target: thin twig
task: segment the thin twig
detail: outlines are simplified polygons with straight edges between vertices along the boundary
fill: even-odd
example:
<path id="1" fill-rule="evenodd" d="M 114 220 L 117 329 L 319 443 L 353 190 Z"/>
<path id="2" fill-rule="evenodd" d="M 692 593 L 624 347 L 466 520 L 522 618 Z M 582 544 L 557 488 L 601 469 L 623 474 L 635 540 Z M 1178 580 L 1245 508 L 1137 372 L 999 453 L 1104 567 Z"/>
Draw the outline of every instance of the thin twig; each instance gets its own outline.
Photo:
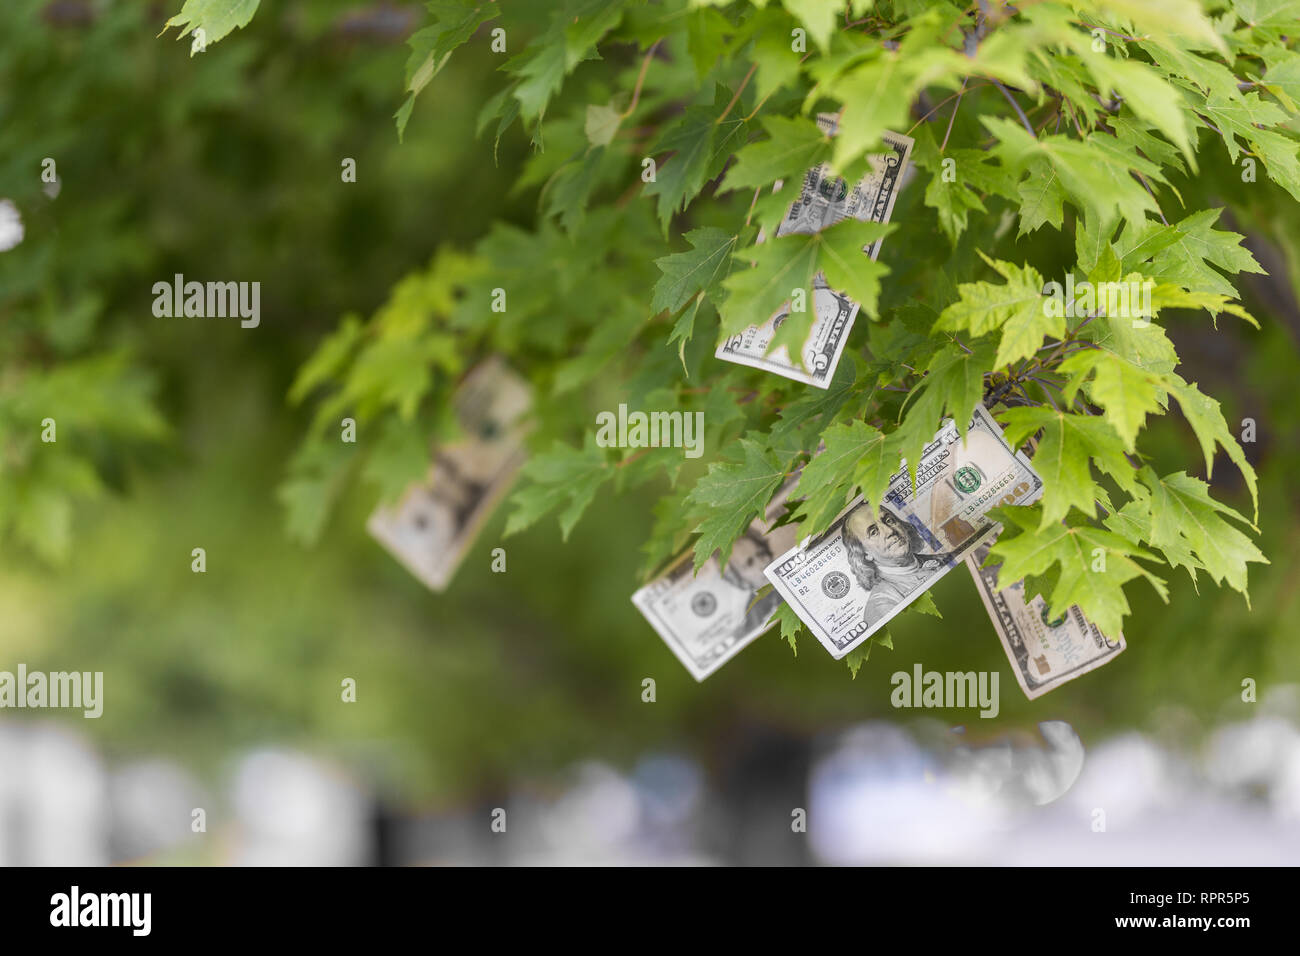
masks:
<path id="1" fill-rule="evenodd" d="M 755 191 L 748 210 L 745 221 L 746 226 L 750 225 L 750 223 L 755 206 L 760 193 L 761 187 L 756 187 Z"/>
<path id="2" fill-rule="evenodd" d="M 1060 409 L 1049 392 L 1043 389 L 1043 394 L 1047 401 L 1055 411 L 1060 412 Z M 1016 382 L 1017 386 L 1026 399 L 1032 402 L 1034 401 L 1029 395 L 1025 387 L 1023 382 Z M 1042 402 L 1036 402 L 1036 404 L 1041 406 Z"/>
<path id="3" fill-rule="evenodd" d="M 1033 138 L 1038 138 L 1025 113 L 1018 103 L 1004 85 L 995 79 L 990 80 L 1002 93 L 1007 100 L 1013 107 L 1025 128 Z"/>
<path id="4" fill-rule="evenodd" d="M 950 95 L 941 101 L 923 115 L 908 131 L 909 136 L 932 115 L 948 103 L 962 95 L 962 91 Z M 982 83 L 973 84 L 968 88 L 973 90 L 978 88 L 983 85 L 990 85 L 986 82 Z"/>
<path id="5" fill-rule="evenodd" d="M 957 95 L 957 101 L 953 109 L 940 149 L 941 154 L 944 152 L 955 122 L 955 118 L 960 107 L 968 78 L 964 77 L 960 88 Z"/>
<path id="6" fill-rule="evenodd" d="M 1159 202 L 1154 192 L 1144 176 L 1140 172 L 1133 170 L 1132 172 L 1138 179 L 1152 198 L 1156 204 L 1158 213 L 1164 225 L 1168 226 L 1169 224 L 1160 207 Z"/>
<path id="7" fill-rule="evenodd" d="M 758 102 L 753 110 L 743 118 L 746 123 L 753 118 L 761 109 L 770 97 L 779 89 L 779 87 L 770 91 Z M 813 54 L 807 52 L 800 60 L 801 65 Z"/>

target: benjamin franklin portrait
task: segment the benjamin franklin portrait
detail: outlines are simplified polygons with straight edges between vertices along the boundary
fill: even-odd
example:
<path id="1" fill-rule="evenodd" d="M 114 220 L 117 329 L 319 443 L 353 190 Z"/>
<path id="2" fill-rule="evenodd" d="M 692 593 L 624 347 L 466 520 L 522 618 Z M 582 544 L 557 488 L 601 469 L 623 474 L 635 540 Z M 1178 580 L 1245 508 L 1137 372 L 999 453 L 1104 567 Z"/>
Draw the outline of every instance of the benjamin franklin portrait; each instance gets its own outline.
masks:
<path id="1" fill-rule="evenodd" d="M 864 503 L 846 517 L 841 534 L 850 567 L 860 586 L 869 593 L 864 612 L 864 622 L 870 626 L 885 617 L 895 608 L 904 603 L 951 559 L 950 552 L 928 553 L 920 533 L 908 523 L 882 507 L 877 512 Z"/>

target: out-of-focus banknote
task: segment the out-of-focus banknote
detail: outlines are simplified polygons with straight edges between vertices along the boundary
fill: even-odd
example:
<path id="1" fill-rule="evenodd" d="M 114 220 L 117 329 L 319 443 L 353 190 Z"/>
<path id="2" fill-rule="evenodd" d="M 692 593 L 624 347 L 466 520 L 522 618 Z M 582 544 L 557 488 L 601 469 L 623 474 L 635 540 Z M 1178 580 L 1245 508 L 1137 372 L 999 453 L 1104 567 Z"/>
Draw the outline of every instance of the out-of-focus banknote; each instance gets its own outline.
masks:
<path id="1" fill-rule="evenodd" d="M 774 590 L 755 601 L 756 595 L 768 583 L 762 572 L 773 557 L 796 543 L 795 525 L 788 525 L 766 532 L 766 528 L 780 516 L 786 496 L 795 482 L 791 481 L 775 496 L 762 521 L 756 519 L 734 545 L 727 566 L 720 570 L 716 554 L 700 567 L 698 574 L 692 575 L 693 560 L 690 551 L 678 558 L 668 570 L 632 595 L 634 604 L 697 681 L 702 681 L 768 629 L 770 619 L 782 600 Z"/>
<path id="2" fill-rule="evenodd" d="M 976 548 L 965 560 L 1020 685 L 1028 698 L 1032 699 L 1108 662 L 1126 648 L 1122 634 L 1114 641 L 1109 639 L 1073 605 L 1059 618 L 1051 621 L 1046 601 L 1038 594 L 1027 600 L 1023 581 L 998 591 L 997 584 L 999 565 L 982 567 L 995 538 Z"/>
<path id="3" fill-rule="evenodd" d="M 814 280 L 813 299 L 814 320 L 802 351 L 803 366 L 793 359 L 784 346 L 768 354 L 768 348 L 781 324 L 790 316 L 785 307 L 763 322 L 723 341 L 714 353 L 718 358 L 770 371 L 820 388 L 828 388 L 860 307 L 853 300 L 830 289 L 819 272 Z M 826 163 L 806 171 L 802 190 L 775 231 L 777 236 L 816 233 L 846 218 L 888 223 L 914 141 L 905 135 L 886 132 L 883 137 L 889 151 L 870 157 L 871 171 L 852 189 L 843 179 L 832 176 Z M 831 136 L 837 131 L 834 114 L 820 114 L 817 122 Z M 865 250 L 874 261 L 878 254 L 881 240 L 876 240 Z"/>
<path id="4" fill-rule="evenodd" d="M 833 657 L 841 659 L 917 598 L 998 528 L 985 514 L 994 506 L 1030 504 L 1041 493 L 1042 482 L 1025 457 L 1008 446 L 999 427 L 982 407 L 976 407 L 964 442 L 950 419 L 923 450 L 918 466 L 915 494 L 905 467 L 892 477 L 880 506 L 874 506 L 859 496 L 823 534 L 803 542 L 781 555 L 765 569 L 766 577 Z"/>
<path id="5" fill-rule="evenodd" d="M 455 397 L 456 413 L 463 437 L 455 443 L 435 450 L 428 478 L 409 487 L 395 507 L 379 507 L 367 520 L 367 531 L 416 577 L 436 592 L 444 590 L 490 512 L 508 490 L 525 459 L 523 416 L 531 405 L 531 390 L 526 382 L 494 357 L 477 366 L 465 379 Z"/>

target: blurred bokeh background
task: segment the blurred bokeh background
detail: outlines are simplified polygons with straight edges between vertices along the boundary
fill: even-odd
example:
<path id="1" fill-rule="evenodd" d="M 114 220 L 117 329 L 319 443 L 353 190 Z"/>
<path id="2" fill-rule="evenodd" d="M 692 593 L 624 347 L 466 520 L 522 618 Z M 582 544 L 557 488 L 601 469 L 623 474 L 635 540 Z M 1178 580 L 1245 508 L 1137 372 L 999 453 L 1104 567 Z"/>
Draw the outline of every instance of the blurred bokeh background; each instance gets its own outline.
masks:
<path id="1" fill-rule="evenodd" d="M 908 614 L 855 678 L 808 640 L 797 655 L 773 632 L 699 685 L 630 605 L 657 488 L 599 499 L 565 544 L 549 521 L 509 541 L 509 573 L 489 572 L 505 511 L 493 518 L 446 594 L 431 594 L 364 534 L 372 498 L 354 489 L 315 548 L 291 542 L 275 492 L 307 420 L 285 397 L 298 366 L 345 313 L 370 314 L 402 275 L 426 265 L 439 245 L 471 243 L 496 219 L 530 226 L 537 192 L 515 186 L 529 144 L 517 126 L 499 145 L 475 136 L 475 114 L 499 84 L 485 46 L 459 54 L 420 99 L 400 145 L 392 121 L 418 4 L 288 0 L 201 56 L 158 29 L 180 4 L 102 0 L 6 0 L 0 11 L 0 253 L 0 669 L 103 671 L 104 714 L 0 711 L 0 863 L 430 863 L 1283 862 L 1300 852 L 1300 494 L 1300 363 L 1300 223 L 1277 219 L 1263 193 L 1233 197 L 1254 219 L 1232 223 L 1270 273 L 1245 284 L 1260 332 L 1235 322 L 1170 329 L 1191 379 L 1223 402 L 1228 422 L 1255 419 L 1258 439 L 1245 447 L 1261 476 L 1260 542 L 1272 564 L 1252 569 L 1251 601 L 1176 573 L 1168 606 L 1136 587 L 1123 656 L 1033 703 L 1023 698 L 966 573 L 947 575 L 933 592 L 943 620 Z M 152 316 L 152 283 L 176 274 L 262 281 L 261 327 L 252 333 L 231 320 L 170 321 Z M 928 670 L 1000 671 L 1001 712 L 892 710 L 889 675 L 919 662 Z M 48 408 L 59 409 L 60 439 L 93 464 L 32 465 L 32 440 Z M 1175 415 L 1153 427 L 1150 450 L 1179 466 L 1198 456 Z M 1246 497 L 1230 463 L 1217 462 L 1215 492 L 1241 507 Z M 58 184 L 40 181 L 43 158 L 57 160 Z M 342 158 L 357 160 L 357 183 L 340 182 Z M 190 571 L 194 547 L 207 550 L 206 574 Z M 357 703 L 340 701 L 342 679 L 356 680 Z M 643 678 L 657 680 L 656 701 L 642 701 Z M 506 832 L 492 831 L 495 809 L 506 810 Z M 894 213 L 905 222 L 916 191 Z"/>

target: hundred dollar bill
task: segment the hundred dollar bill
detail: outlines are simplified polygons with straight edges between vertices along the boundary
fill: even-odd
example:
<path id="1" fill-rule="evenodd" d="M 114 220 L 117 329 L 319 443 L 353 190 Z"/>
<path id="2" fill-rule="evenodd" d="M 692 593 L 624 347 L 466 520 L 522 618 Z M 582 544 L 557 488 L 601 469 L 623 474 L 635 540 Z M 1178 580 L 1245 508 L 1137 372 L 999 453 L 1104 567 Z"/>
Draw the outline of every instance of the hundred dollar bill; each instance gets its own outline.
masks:
<path id="1" fill-rule="evenodd" d="M 714 353 L 717 358 L 770 371 L 821 388 L 829 387 L 860 306 L 855 301 L 830 289 L 819 272 L 814 279 L 813 300 L 814 320 L 802 350 L 802 367 L 784 346 L 768 355 L 768 348 L 782 322 L 790 315 L 786 306 L 765 321 L 723 341 Z M 883 136 L 888 152 L 870 156 L 871 171 L 852 189 L 843 179 L 831 175 L 828 163 L 807 170 L 800 193 L 777 228 L 776 236 L 816 233 L 844 219 L 855 218 L 863 221 L 888 222 L 914 142 L 909 136 L 887 132 Z M 818 125 L 831 136 L 837 132 L 834 114 L 818 114 Z M 876 240 L 863 251 L 876 260 L 882 240 Z"/>
<path id="2" fill-rule="evenodd" d="M 434 591 L 444 590 L 487 517 L 511 485 L 526 456 L 523 440 L 526 430 L 520 421 L 531 405 L 531 391 L 527 383 L 494 357 L 476 367 L 460 386 L 453 401 L 463 437 L 455 443 L 436 449 L 427 479 L 411 485 L 396 506 L 376 508 L 367 521 L 367 531 L 418 579 Z"/>
<path id="3" fill-rule="evenodd" d="M 883 626 L 997 530 L 997 524 L 985 515 L 994 506 L 1029 504 L 1042 492 L 1042 482 L 1025 457 L 1008 446 L 998 425 L 982 407 L 976 407 L 964 443 L 953 421 L 948 419 L 922 453 L 918 466 L 915 494 L 905 467 L 892 477 L 878 508 L 858 496 L 824 533 L 797 545 L 773 561 L 763 573 L 833 657 L 842 658 Z"/>
<path id="4" fill-rule="evenodd" d="M 1109 639 L 1074 606 L 1056 620 L 1050 620 L 1047 603 L 1040 594 L 1027 601 L 1023 581 L 998 591 L 997 584 L 999 565 L 982 567 L 995 538 L 976 548 L 965 560 L 1021 688 L 1029 699 L 1033 699 L 1106 663 L 1126 648 L 1122 633 L 1115 642 Z"/>
<path id="5" fill-rule="evenodd" d="M 664 573 L 632 595 L 633 603 L 697 681 L 702 681 L 768 629 L 770 619 L 782 600 L 774 590 L 755 601 L 756 595 L 768 583 L 762 571 L 774 556 L 796 543 L 795 525 L 788 525 L 766 532 L 766 528 L 780 516 L 784 500 L 795 483 L 791 481 L 775 496 L 762 521 L 756 519 L 734 545 L 726 568 L 720 568 L 715 554 L 693 575 L 693 560 L 690 551 L 682 555 Z"/>

